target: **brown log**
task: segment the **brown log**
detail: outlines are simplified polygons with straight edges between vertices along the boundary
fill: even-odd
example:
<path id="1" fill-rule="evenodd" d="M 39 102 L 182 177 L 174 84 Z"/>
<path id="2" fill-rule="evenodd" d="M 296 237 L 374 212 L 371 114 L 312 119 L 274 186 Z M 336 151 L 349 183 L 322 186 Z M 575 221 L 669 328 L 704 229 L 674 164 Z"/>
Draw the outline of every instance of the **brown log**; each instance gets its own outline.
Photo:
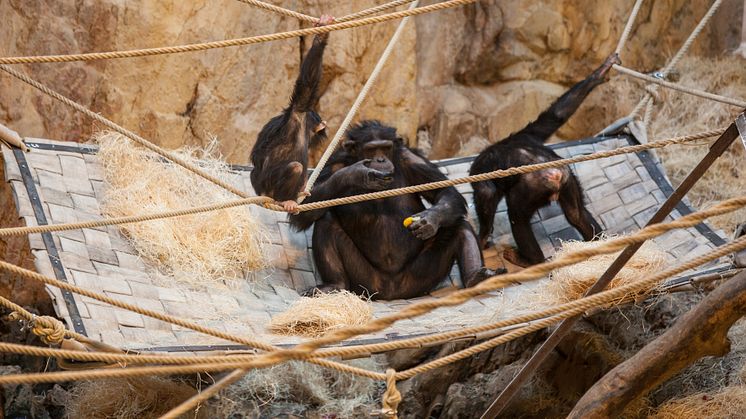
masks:
<path id="1" fill-rule="evenodd" d="M 572 410 L 568 418 L 599 418 L 618 417 L 629 403 L 644 395 L 704 356 L 722 356 L 730 352 L 730 342 L 726 335 L 734 323 L 746 314 L 746 272 L 742 272 L 718 287 L 691 310 L 680 318 L 669 330 L 648 344 L 636 354 L 610 371 L 588 390 Z"/>

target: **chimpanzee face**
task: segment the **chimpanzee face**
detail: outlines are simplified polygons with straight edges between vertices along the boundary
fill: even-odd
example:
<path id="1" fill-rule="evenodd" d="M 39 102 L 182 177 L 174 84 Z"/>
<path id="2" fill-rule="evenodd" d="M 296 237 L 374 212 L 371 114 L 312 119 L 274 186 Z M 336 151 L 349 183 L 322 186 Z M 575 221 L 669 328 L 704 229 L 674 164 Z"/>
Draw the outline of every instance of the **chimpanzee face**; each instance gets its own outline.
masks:
<path id="1" fill-rule="evenodd" d="M 392 162 L 393 158 L 393 149 L 394 145 L 391 140 L 373 140 L 363 144 L 361 154 L 362 159 L 369 159 L 370 161 L 369 167 L 376 170 L 386 173 L 394 173 L 394 166 Z"/>

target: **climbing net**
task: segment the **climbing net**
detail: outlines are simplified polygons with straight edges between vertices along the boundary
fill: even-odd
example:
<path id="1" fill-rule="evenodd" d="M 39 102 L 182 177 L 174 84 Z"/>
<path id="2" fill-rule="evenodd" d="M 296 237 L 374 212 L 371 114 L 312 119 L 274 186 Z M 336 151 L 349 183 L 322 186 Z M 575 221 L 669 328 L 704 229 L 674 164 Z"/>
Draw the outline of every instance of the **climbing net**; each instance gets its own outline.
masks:
<path id="1" fill-rule="evenodd" d="M 731 212 L 746 206 L 746 196 L 740 196 L 664 224 L 652 224 L 631 235 L 610 240 L 593 248 L 565 254 L 515 273 L 492 277 L 470 288 L 457 291 L 443 298 L 415 303 L 393 314 L 376 319 L 362 326 L 344 327 L 286 349 L 198 324 L 184 319 L 147 309 L 1 261 L 0 269 L 23 278 L 66 290 L 107 304 L 215 337 L 255 348 L 263 352 L 249 355 L 189 356 L 128 353 L 65 328 L 60 320 L 47 316 L 36 316 L 4 297 L 0 297 L 0 305 L 12 311 L 12 318 L 24 322 L 47 344 L 56 346 L 69 339 L 85 344 L 87 350 L 71 350 L 0 343 L 0 351 L 21 354 L 120 365 L 125 367 L 1 376 L 0 384 L 38 383 L 76 380 L 195 373 L 210 371 L 234 371 L 166 414 L 163 418 L 177 418 L 239 379 L 251 369 L 262 368 L 293 360 L 301 360 L 344 372 L 387 382 L 380 414 L 394 418 L 401 399 L 395 382 L 453 363 L 590 310 L 609 307 L 627 295 L 651 292 L 665 279 L 746 248 L 746 237 L 742 237 L 702 255 L 644 279 L 535 312 L 479 326 L 382 343 L 340 347 L 329 346 L 360 335 L 381 331 L 402 320 L 416 318 L 439 308 L 459 305 L 480 295 L 519 283 L 540 279 L 555 269 L 584 261 L 593 256 L 613 253 L 676 229 L 691 227 L 711 217 Z M 201 207 L 86 222 L 0 229 L 0 237 L 133 223 L 214 211 L 244 205 L 260 205 L 279 212 L 283 209 L 267 197 L 253 197 L 131 131 L 69 99 L 9 66 L 13 64 L 85 61 L 180 53 L 239 46 L 347 29 L 397 19 L 402 20 L 373 71 L 332 140 L 308 182 L 310 190 L 387 61 L 409 17 L 472 3 L 476 0 L 450 0 L 423 7 L 413 0 L 397 0 L 339 18 L 335 24 L 251 37 L 178 46 L 109 52 L 21 57 L 0 57 L 1 70 L 143 146 L 196 175 L 237 195 L 240 199 Z M 732 125 L 726 129 L 719 129 L 543 163 L 523 166 L 454 179 L 300 205 L 298 211 L 308 211 L 516 175 L 592 160 L 691 142 L 716 136 L 737 135 Z M 474 335 L 487 339 L 467 348 L 403 371 L 371 371 L 330 360 L 335 357 L 351 357 L 439 343 Z M 723 1 L 716 0 L 671 61 L 653 77 L 618 65 L 612 67 L 621 73 L 648 82 L 645 94 L 630 116 L 634 119 L 645 108 L 643 122 L 649 122 L 657 90 L 660 86 L 746 109 L 746 102 L 669 82 L 665 78 L 687 51 Z M 315 23 L 317 18 L 257 0 L 238 0 L 244 3 L 304 22 Z M 621 53 L 631 33 L 643 0 L 636 0 L 615 52 Z M 407 3 L 412 3 L 407 10 L 370 16 Z"/>

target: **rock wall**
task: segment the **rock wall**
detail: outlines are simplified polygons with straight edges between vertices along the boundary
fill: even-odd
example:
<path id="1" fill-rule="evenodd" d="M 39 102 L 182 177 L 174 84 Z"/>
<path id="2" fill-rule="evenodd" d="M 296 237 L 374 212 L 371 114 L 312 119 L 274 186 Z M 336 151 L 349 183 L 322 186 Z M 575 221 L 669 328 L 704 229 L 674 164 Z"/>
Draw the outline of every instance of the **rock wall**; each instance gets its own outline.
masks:
<path id="1" fill-rule="evenodd" d="M 365 118 L 379 118 L 397 126 L 402 134 L 437 157 L 471 153 L 523 126 L 572 83 L 582 78 L 614 49 L 633 1 L 549 0 L 481 0 L 477 4 L 418 17 L 409 26 L 359 116 Z M 153 57 L 76 63 L 17 66 L 21 70 L 88 107 L 166 147 L 206 144 L 215 135 L 221 142 L 221 150 L 230 162 L 245 163 L 259 128 L 286 104 L 303 54 L 311 39 L 293 39 L 249 46 Z M 292 30 L 301 26 L 297 21 L 250 7 L 234 0 L 209 1 L 79 0 L 1 0 L 0 13 L 7 24 L 0 27 L 0 55 L 9 56 L 116 50 L 192 43 Z M 398 23 L 388 23 L 332 33 L 326 58 L 320 110 L 332 129 L 339 125 Z M 645 70 L 654 70 L 670 57 L 709 5 L 709 1 L 649 0 L 644 6 L 623 58 L 626 65 Z M 23 135 L 81 141 L 97 128 L 83 117 L 5 75 L 0 75 L 0 120 Z M 693 53 L 715 55 L 738 45 L 742 1 L 728 0 L 695 47 Z M 620 115 L 610 113 L 609 97 L 592 96 L 582 112 L 559 133 L 565 138 L 589 135 Z M 274 3 L 313 15 L 327 12 L 339 16 L 382 2 L 371 0 L 338 1 L 332 8 L 320 0 L 282 0 Z"/>

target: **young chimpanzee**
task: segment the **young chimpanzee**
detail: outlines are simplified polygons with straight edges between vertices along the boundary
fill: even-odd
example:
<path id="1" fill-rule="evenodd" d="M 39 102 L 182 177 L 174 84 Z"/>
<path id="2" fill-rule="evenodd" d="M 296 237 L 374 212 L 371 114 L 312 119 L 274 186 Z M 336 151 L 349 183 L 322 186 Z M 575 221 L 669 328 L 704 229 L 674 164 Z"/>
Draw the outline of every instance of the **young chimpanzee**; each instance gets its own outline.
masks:
<path id="1" fill-rule="evenodd" d="M 480 225 L 479 234 L 480 244 L 483 248 L 489 246 L 487 240 L 492 231 L 495 212 L 499 202 L 505 196 L 507 200 L 508 214 L 514 238 L 518 248 L 518 255 L 505 255 L 511 262 L 524 266 L 544 262 L 544 256 L 531 228 L 530 219 L 537 210 L 553 201 L 558 201 L 569 223 L 579 231 L 585 240 L 590 240 L 602 230 L 586 209 L 580 184 L 569 167 L 561 167 L 502 178 L 472 183 L 474 191 L 474 202 Z M 597 86 L 606 81 L 608 72 L 613 64 L 620 63 L 618 56 L 613 54 L 587 78 L 574 86 L 558 99 L 533 122 L 520 131 L 486 148 L 475 159 L 470 171 L 472 175 L 518 166 L 539 163 L 561 158 L 543 143 L 574 113 L 589 93 Z"/>
<path id="2" fill-rule="evenodd" d="M 318 100 L 319 85 L 322 74 L 322 60 L 329 33 L 315 35 L 312 46 L 301 65 L 299 76 L 296 81 L 290 104 L 281 114 L 274 117 L 263 127 L 251 152 L 251 159 L 253 166 L 250 177 L 252 185 L 258 194 L 268 196 L 280 202 L 286 210 L 292 212 L 297 209 L 296 199 L 304 188 L 308 163 L 308 152 L 309 144 L 314 145 L 326 139 L 326 124 L 314 109 Z M 326 25 L 333 22 L 333 17 L 325 15 L 320 18 L 318 25 Z"/>
<path id="3" fill-rule="evenodd" d="M 290 217 L 291 224 L 298 230 L 305 230 L 315 223 L 312 240 L 314 261 L 324 285 L 320 291 L 344 289 L 359 293 L 367 293 L 378 299 L 409 298 L 424 295 L 447 277 L 453 264 L 457 262 L 464 285 L 471 286 L 495 273 L 484 267 L 476 235 L 467 220 L 465 200 L 454 187 L 301 213 Z M 438 181 L 446 179 L 436 166 L 410 148 L 406 147 L 394 128 L 375 121 L 364 121 L 351 128 L 342 147 L 334 153 L 313 189 L 309 202 L 324 200 L 368 192 Z M 402 222 L 410 216 L 414 221 L 405 228 Z M 426 210 L 422 198 L 433 205 Z"/>

